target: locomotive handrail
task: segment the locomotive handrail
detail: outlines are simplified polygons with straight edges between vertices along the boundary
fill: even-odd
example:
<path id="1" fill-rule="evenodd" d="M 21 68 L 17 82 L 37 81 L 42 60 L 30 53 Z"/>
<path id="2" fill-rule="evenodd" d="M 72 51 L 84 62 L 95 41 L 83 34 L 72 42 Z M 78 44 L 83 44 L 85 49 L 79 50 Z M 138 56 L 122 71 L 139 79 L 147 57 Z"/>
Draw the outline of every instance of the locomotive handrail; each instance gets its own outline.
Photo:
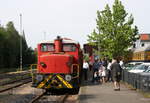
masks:
<path id="1" fill-rule="evenodd" d="M 31 64 L 30 67 L 31 74 L 32 80 L 33 82 L 33 66 L 36 66 L 37 67 L 37 64 Z M 38 68 L 36 68 L 36 69 L 37 69 Z"/>
<path id="2" fill-rule="evenodd" d="M 77 76 L 73 77 L 74 78 L 78 78 L 79 76 L 79 65 L 77 64 L 72 64 L 71 69 L 71 73 L 73 73 L 74 66 L 78 67 L 77 68 Z"/>

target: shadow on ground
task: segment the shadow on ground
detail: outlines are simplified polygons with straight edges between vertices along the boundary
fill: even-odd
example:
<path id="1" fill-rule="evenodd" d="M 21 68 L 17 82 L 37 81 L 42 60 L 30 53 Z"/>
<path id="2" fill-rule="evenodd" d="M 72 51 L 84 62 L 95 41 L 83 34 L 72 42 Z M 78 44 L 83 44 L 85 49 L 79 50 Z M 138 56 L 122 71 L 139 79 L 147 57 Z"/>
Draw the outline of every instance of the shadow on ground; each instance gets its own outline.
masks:
<path id="1" fill-rule="evenodd" d="M 84 101 L 84 100 L 96 98 L 97 97 L 93 95 L 81 94 L 81 96 L 80 94 L 78 98 L 80 101 Z"/>
<path id="2" fill-rule="evenodd" d="M 103 83 L 97 82 L 87 81 L 83 81 L 81 84 L 81 86 L 92 86 L 97 85 L 101 85 Z"/>

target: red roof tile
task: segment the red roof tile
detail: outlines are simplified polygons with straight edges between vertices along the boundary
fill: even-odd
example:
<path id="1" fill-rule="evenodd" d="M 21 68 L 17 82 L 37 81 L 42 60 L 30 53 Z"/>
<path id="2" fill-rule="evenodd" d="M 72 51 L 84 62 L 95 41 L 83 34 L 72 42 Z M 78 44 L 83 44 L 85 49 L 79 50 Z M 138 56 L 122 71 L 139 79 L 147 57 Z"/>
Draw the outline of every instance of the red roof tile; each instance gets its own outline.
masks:
<path id="1" fill-rule="evenodd" d="M 149 34 L 141 34 L 140 36 L 140 40 L 150 40 Z"/>

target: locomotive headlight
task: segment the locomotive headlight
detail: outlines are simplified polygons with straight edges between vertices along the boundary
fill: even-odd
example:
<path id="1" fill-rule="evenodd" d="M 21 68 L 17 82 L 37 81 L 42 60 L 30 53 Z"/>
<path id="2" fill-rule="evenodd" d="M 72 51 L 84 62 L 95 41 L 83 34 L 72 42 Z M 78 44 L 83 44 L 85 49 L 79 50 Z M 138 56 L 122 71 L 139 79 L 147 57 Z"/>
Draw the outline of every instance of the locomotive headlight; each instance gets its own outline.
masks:
<path id="1" fill-rule="evenodd" d="M 47 66 L 44 62 L 40 62 L 40 65 L 44 68 L 48 67 Z"/>
<path id="2" fill-rule="evenodd" d="M 37 81 L 40 82 L 43 80 L 43 76 L 41 75 L 37 75 L 36 78 Z"/>
<path id="3" fill-rule="evenodd" d="M 65 75 L 65 80 L 70 81 L 71 81 L 72 78 L 71 75 Z"/>

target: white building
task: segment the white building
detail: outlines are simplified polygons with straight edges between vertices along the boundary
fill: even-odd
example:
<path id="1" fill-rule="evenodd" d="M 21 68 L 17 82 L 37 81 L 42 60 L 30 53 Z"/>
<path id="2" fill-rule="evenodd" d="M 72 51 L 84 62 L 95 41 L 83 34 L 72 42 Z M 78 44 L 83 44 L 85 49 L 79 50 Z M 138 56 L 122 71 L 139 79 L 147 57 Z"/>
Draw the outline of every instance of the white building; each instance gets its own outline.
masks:
<path id="1" fill-rule="evenodd" d="M 146 33 L 148 34 L 140 34 L 140 36 L 139 40 L 137 40 L 133 46 L 133 48 L 139 48 L 146 47 L 150 46 L 150 34 Z"/>

